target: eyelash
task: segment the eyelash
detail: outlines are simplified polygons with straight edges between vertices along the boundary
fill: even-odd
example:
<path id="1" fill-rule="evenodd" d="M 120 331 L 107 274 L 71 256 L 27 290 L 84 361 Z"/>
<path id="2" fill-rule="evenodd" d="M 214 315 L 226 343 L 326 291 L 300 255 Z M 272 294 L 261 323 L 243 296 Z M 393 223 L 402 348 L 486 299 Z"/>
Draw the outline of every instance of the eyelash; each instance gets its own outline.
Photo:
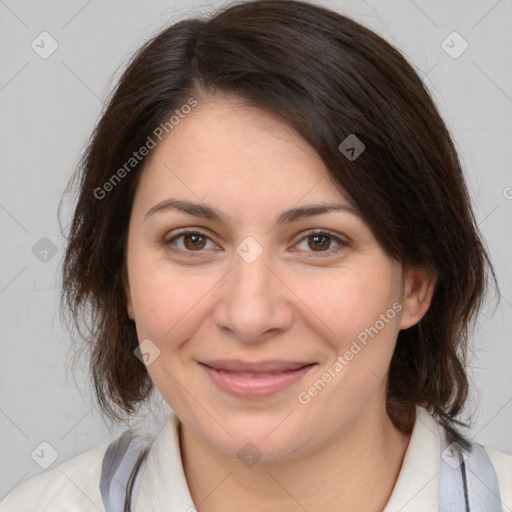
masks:
<path id="1" fill-rule="evenodd" d="M 310 230 L 304 234 L 304 236 L 296 243 L 300 243 L 310 237 L 315 236 L 322 236 L 327 237 L 338 243 L 338 247 L 324 251 L 304 251 L 314 253 L 307 257 L 326 257 L 340 252 L 348 246 L 348 242 L 345 241 L 336 236 L 331 232 L 323 230 Z M 205 252 L 202 250 L 194 251 L 183 249 L 176 249 L 171 246 L 172 242 L 187 234 L 194 234 L 199 235 L 211 241 L 210 237 L 201 230 L 188 228 L 180 231 L 170 238 L 164 241 L 164 245 L 173 252 L 185 253 L 189 254 L 193 257 L 200 256 L 193 253 L 198 253 Z"/>

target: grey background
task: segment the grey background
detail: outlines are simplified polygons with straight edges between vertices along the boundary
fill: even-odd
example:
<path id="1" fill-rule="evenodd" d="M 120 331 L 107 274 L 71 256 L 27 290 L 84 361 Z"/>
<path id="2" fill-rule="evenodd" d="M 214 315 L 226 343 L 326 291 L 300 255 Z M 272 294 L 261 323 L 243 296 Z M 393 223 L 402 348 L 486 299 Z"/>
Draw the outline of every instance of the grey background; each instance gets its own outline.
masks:
<path id="1" fill-rule="evenodd" d="M 69 336 L 58 317 L 58 273 L 64 249 L 57 218 L 57 206 L 107 96 L 131 54 L 140 44 L 172 22 L 195 13 L 206 13 L 221 2 L 177 1 L 8 1 L 0 1 L 1 66 L 0 70 L 1 146 L 0 228 L 2 235 L 0 274 L 0 319 L 2 328 L 0 370 L 0 458 L 2 462 L 0 498 L 20 482 L 44 470 L 30 456 L 45 441 L 59 454 L 52 467 L 87 449 L 109 441 L 126 428 L 125 424 L 113 429 L 103 422 L 96 409 L 84 361 L 74 374 L 67 372 Z M 480 442 L 512 454 L 512 342 L 512 275 L 509 263 L 512 259 L 510 228 L 512 204 L 511 142 L 512 80 L 511 74 L 512 50 L 511 38 L 512 5 L 509 0 L 437 1 L 416 0 L 360 1 L 336 0 L 317 2 L 350 16 L 384 36 L 404 53 L 427 83 L 442 114 L 451 129 L 465 168 L 478 219 L 496 268 L 503 299 L 495 311 L 491 302 L 482 315 L 472 339 L 472 403 L 476 408 L 471 435 Z M 157 395 L 155 412 L 148 411 L 137 424 L 155 433 L 170 410 Z M 455 30 L 470 44 L 457 59 L 450 57 L 440 45 Z M 59 43 L 56 51 L 44 60 L 31 46 L 33 41 L 41 46 L 41 32 L 46 31 Z M 462 42 L 451 36 L 446 43 L 459 52 Z M 62 214 L 65 228 L 69 220 L 70 201 Z"/>

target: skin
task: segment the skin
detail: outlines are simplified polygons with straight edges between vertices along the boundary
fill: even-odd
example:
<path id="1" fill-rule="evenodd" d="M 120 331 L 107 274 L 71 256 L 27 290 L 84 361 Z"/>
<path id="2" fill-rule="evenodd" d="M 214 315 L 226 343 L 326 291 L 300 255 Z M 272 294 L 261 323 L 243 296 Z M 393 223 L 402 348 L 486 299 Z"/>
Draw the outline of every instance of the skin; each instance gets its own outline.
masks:
<path id="1" fill-rule="evenodd" d="M 347 194 L 333 181 L 318 154 L 295 131 L 273 115 L 228 96 L 203 97 L 197 106 L 153 149 L 141 177 L 132 208 L 127 249 L 128 281 L 125 286 L 128 315 L 135 319 L 139 341 L 151 339 L 161 354 L 146 367 L 155 386 L 180 419 L 180 440 L 184 469 L 191 494 L 198 512 L 221 511 L 319 510 L 382 511 L 397 479 L 410 436 L 396 429 L 385 411 L 385 383 L 398 332 L 418 322 L 429 307 L 435 281 L 424 271 L 407 269 L 384 253 L 365 221 L 356 212 L 334 211 L 279 225 L 275 222 L 282 211 L 307 204 L 332 202 L 349 206 Z M 270 358 L 318 363 L 298 382 L 271 397 L 247 400 L 228 395 L 217 388 L 198 362 L 220 358 L 260 361 Z M 373 325 L 396 302 L 403 307 L 308 404 L 299 403 L 297 394 L 311 387 L 366 328 Z M 193 201 L 219 209 L 226 221 L 201 218 L 170 208 L 145 217 L 149 209 L 169 198 Z M 254 238 L 264 251 L 250 264 L 235 251 L 248 235 Z M 250 468 L 237 458 L 237 452 L 249 441 L 261 452 L 261 459 Z M 204 238 L 177 237 L 179 228 L 199 228 Z M 328 230 L 344 244 L 330 238 L 318 241 L 307 230 Z"/>

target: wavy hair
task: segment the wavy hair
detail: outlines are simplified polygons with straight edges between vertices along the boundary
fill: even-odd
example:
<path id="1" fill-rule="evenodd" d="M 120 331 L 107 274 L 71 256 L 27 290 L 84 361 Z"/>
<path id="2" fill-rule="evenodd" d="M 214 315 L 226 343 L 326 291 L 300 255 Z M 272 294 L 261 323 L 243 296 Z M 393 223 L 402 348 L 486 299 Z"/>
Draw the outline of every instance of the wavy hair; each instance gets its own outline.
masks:
<path id="1" fill-rule="evenodd" d="M 103 198 L 97 193 L 167 119 L 191 97 L 199 99 L 209 94 L 229 94 L 279 116 L 309 142 L 326 164 L 333 180 L 346 190 L 386 253 L 408 267 L 426 269 L 438 279 L 430 308 L 418 324 L 400 332 L 390 366 L 387 394 L 387 412 L 397 428 L 410 433 L 415 419 L 415 404 L 422 404 L 444 424 L 466 426 L 455 417 L 464 409 L 468 394 L 467 360 L 468 332 L 481 306 L 490 274 L 496 279 L 475 220 L 459 159 L 448 131 L 420 77 L 397 49 L 363 25 L 328 9 L 296 0 L 260 0 L 233 4 L 206 17 L 189 19 L 173 24 L 150 39 L 134 54 L 110 97 L 75 173 L 79 194 L 69 232 L 62 272 L 61 308 L 66 310 L 86 343 L 95 392 L 103 414 L 116 421 L 135 413 L 154 388 L 144 365 L 133 355 L 138 343 L 134 324 L 127 316 L 123 285 L 126 278 L 126 242 L 132 202 L 146 158 L 142 158 Z M 349 162 L 338 147 L 352 133 L 367 146 L 361 157 Z"/>

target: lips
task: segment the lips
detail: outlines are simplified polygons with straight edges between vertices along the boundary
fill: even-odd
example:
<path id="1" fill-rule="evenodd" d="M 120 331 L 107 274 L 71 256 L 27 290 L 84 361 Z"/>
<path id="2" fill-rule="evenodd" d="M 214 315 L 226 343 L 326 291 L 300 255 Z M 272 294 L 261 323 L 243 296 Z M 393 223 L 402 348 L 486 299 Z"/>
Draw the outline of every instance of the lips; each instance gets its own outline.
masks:
<path id="1" fill-rule="evenodd" d="M 237 373 L 264 374 L 278 374 L 288 371 L 292 371 L 314 363 L 310 362 L 304 362 L 280 360 L 267 360 L 259 362 L 246 362 L 234 360 L 221 359 L 223 360 L 217 360 L 207 361 L 200 363 L 216 370 Z"/>
<path id="2" fill-rule="evenodd" d="M 279 360 L 269 360 L 258 362 L 246 362 L 234 360 L 216 360 L 199 363 L 219 390 L 237 397 L 248 399 L 263 398 L 274 394 L 285 389 L 302 378 L 316 363 Z"/>

